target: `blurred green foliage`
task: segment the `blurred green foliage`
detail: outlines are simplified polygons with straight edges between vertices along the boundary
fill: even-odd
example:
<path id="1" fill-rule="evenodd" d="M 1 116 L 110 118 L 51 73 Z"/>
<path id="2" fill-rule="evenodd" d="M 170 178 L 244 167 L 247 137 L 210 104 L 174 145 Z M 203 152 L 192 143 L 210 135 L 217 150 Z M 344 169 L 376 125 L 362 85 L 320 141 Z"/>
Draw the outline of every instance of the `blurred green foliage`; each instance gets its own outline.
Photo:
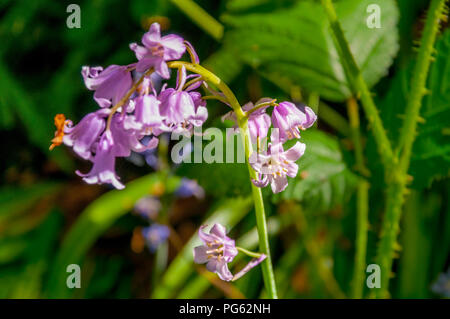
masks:
<path id="1" fill-rule="evenodd" d="M 189 11 L 182 5 L 191 1 L 137 0 L 127 2 L 115 0 L 80 1 L 81 29 L 66 28 L 66 8 L 70 1 L 50 1 L 2 0 L 0 4 L 0 136 L 2 142 L 0 201 L 0 298 L 74 297 L 79 298 L 114 297 L 122 298 L 139 297 L 261 297 L 261 272 L 257 268 L 232 285 L 222 283 L 192 264 L 191 247 L 196 244 L 195 230 L 201 223 L 223 221 L 244 247 L 256 249 L 257 241 L 251 201 L 247 197 L 250 190 L 245 164 L 183 164 L 168 177 L 147 167 L 137 167 L 126 161 L 119 162 L 118 169 L 128 188 L 120 192 L 103 187 L 84 185 L 74 173 L 75 167 L 85 172 L 90 166 L 62 147 L 50 153 L 48 147 L 53 134 L 53 115 L 63 113 L 76 122 L 86 113 L 97 108 L 89 92 L 83 86 L 80 71 L 83 65 L 125 64 L 135 60 L 127 44 L 139 40 L 151 21 L 160 21 L 164 32 L 178 32 L 195 46 L 203 64 L 228 83 L 242 103 L 266 96 L 307 103 L 309 96 L 320 96 L 318 128 L 302 133 L 302 141 L 307 144 L 306 155 L 299 161 L 300 173 L 284 193 L 274 196 L 265 190 L 275 269 L 281 298 L 320 298 L 350 295 L 356 222 L 355 187 L 360 174 L 354 170 L 353 147 L 348 136 L 336 131 L 332 122 L 346 121 L 345 101 L 351 94 L 323 11 L 317 0 L 261 0 L 195 1 L 205 12 Z M 424 106 L 410 171 L 414 189 L 407 200 L 400 239 L 400 258 L 395 260 L 392 296 L 414 298 L 438 297 L 429 289 L 437 276 L 449 266 L 450 238 L 449 176 L 450 146 L 450 33 L 444 25 L 436 47 L 436 61 L 432 64 Z M 420 37 L 427 1 L 389 0 L 338 0 L 336 7 L 353 52 L 367 82 L 375 93 L 382 118 L 391 139 L 396 140 L 408 92 L 411 66 L 414 61 L 414 41 Z M 136 200 L 148 194 L 161 196 L 168 220 L 178 236 L 178 243 L 170 241 L 163 274 L 155 280 L 157 254 L 134 251 L 131 246 L 133 230 L 144 225 L 143 220 L 130 213 Z M 378 155 L 366 120 L 361 116 L 365 154 L 371 169 L 369 215 L 370 225 L 367 264 L 373 263 L 383 208 L 385 187 Z M 185 176 L 196 179 L 206 192 L 206 200 L 174 198 L 173 194 L 179 178 Z M 66 265 L 72 263 L 82 264 L 82 289 L 69 290 L 65 285 Z M 378 3 L 382 10 L 382 29 L 370 29 L 365 26 L 368 3 Z M 211 100 L 207 126 L 226 128 L 219 118 L 230 109 Z M 224 33 L 208 31 L 204 19 L 215 19 Z M 321 116 L 322 103 L 334 111 L 331 116 Z M 241 268 L 245 261 L 236 259 L 234 267 Z"/>

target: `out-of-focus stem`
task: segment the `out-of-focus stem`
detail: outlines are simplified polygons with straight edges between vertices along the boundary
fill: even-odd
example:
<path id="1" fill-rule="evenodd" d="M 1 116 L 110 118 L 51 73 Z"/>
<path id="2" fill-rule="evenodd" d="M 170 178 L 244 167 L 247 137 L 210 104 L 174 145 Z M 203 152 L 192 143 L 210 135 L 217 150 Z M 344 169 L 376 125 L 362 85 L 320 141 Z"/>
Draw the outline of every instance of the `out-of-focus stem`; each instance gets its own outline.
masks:
<path id="1" fill-rule="evenodd" d="M 368 87 L 354 58 L 337 17 L 336 12 L 331 0 L 322 0 L 322 4 L 325 10 L 338 47 L 338 52 L 347 75 L 348 81 L 353 88 L 355 93 L 361 96 L 362 105 L 366 114 L 366 117 L 371 126 L 375 140 L 377 144 L 379 154 L 385 166 L 391 165 L 393 161 L 393 153 L 391 145 L 383 126 L 381 119 Z"/>
<path id="2" fill-rule="evenodd" d="M 170 0 L 175 5 L 189 17 L 195 23 L 202 29 L 216 40 L 219 41 L 223 37 L 223 33 L 224 29 L 223 25 L 215 19 L 207 12 L 196 3 L 191 0 Z"/>
<path id="3" fill-rule="evenodd" d="M 357 219 L 356 242 L 354 271 L 352 285 L 352 297 L 356 299 L 362 298 L 364 281 L 366 257 L 368 224 L 369 183 L 362 176 L 358 182 L 357 191 Z M 354 98 L 350 98 L 347 102 L 347 108 L 355 153 L 356 167 L 359 172 L 365 176 L 369 175 L 369 171 L 365 167 L 360 131 L 360 126 L 358 106 L 357 102 Z"/>

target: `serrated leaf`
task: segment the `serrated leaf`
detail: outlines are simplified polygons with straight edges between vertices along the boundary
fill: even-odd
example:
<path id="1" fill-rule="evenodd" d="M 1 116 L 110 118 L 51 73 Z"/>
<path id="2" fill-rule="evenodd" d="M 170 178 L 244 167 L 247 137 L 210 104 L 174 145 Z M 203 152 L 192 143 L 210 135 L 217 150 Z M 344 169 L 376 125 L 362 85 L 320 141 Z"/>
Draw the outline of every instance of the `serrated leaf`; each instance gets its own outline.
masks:
<path id="1" fill-rule="evenodd" d="M 302 1 L 292 7 L 268 13 L 254 13 L 242 15 L 224 15 L 223 20 L 231 29 L 225 34 L 225 45 L 230 47 L 238 57 L 256 68 L 264 74 L 274 74 L 282 78 L 287 78 L 309 91 L 319 93 L 323 98 L 334 101 L 343 101 L 351 95 L 351 91 L 347 82 L 329 27 L 328 21 L 322 8 L 318 2 Z M 364 77 L 369 86 L 375 85 L 380 78 L 386 74 L 398 49 L 398 38 L 396 26 L 398 18 L 398 10 L 394 0 L 380 0 L 376 2 L 381 8 L 382 27 L 370 29 L 367 25 L 366 19 L 369 15 L 366 10 L 373 1 L 369 0 L 348 0 L 336 2 L 336 9 L 352 51 Z"/>
<path id="2" fill-rule="evenodd" d="M 318 130 L 311 130 L 302 133 L 301 141 L 306 144 L 306 150 L 305 154 L 297 163 L 299 166 L 299 175 L 294 179 L 289 179 L 289 184 L 286 190 L 279 195 L 274 197 L 275 202 L 281 199 L 288 200 L 296 200 L 302 202 L 306 210 L 316 212 L 327 211 L 342 203 L 354 189 L 356 184 L 357 178 L 348 168 L 345 163 L 337 141 L 338 140 L 325 133 Z"/>

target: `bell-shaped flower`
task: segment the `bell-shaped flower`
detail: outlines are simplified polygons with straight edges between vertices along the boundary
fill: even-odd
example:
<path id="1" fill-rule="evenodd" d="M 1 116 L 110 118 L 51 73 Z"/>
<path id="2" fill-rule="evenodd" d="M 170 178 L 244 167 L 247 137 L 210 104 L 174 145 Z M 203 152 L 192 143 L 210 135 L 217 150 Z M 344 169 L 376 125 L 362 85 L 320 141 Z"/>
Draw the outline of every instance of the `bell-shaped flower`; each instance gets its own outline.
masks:
<path id="1" fill-rule="evenodd" d="M 307 106 L 305 106 L 300 109 L 294 104 L 290 102 L 282 102 L 274 107 L 272 114 L 272 121 L 274 128 L 278 128 L 280 131 L 280 138 L 282 142 L 294 138 L 299 138 L 300 134 L 299 130 L 304 130 L 312 126 L 316 120 L 317 117 L 313 110 Z"/>
<path id="2" fill-rule="evenodd" d="M 166 241 L 170 234 L 170 230 L 167 226 L 155 223 L 154 223 L 148 227 L 143 228 L 142 230 L 142 234 L 150 251 L 152 253 L 156 251 L 160 245 L 164 243 Z"/>
<path id="3" fill-rule="evenodd" d="M 184 67 L 182 67 L 178 75 L 178 79 L 176 89 L 171 88 L 163 90 L 158 97 L 161 102 L 160 113 L 164 120 L 164 124 L 176 133 L 188 133 L 192 130 L 193 126 L 201 126 L 207 118 L 208 114 L 205 102 L 200 99 L 202 98 L 195 93 L 197 92 L 190 92 L 183 89 L 186 79 L 186 71 Z"/>
<path id="4" fill-rule="evenodd" d="M 114 143 L 113 138 L 111 133 L 108 129 L 101 137 L 96 149 L 95 156 L 92 161 L 93 161 L 93 166 L 88 174 L 84 174 L 76 170 L 77 175 L 81 176 L 86 183 L 91 184 L 112 184 L 115 188 L 119 189 L 123 189 L 124 185 L 120 183 L 115 171 L 115 164 Z"/>
<path id="5" fill-rule="evenodd" d="M 144 72 L 152 66 L 161 77 L 168 79 L 170 75 L 166 61 L 180 59 L 186 50 L 183 38 L 173 34 L 161 37 L 160 26 L 158 23 L 152 23 L 148 32 L 144 34 L 141 41 L 144 46 L 141 46 L 135 43 L 130 43 L 130 49 L 134 51 L 136 55 L 136 57 L 139 61 L 136 66 L 136 70 L 139 72 Z"/>
<path id="6" fill-rule="evenodd" d="M 144 136 L 139 130 L 130 129 L 126 129 L 125 124 L 129 115 L 125 114 L 115 114 L 112 119 L 110 128 L 114 142 L 114 152 L 115 156 L 120 157 L 129 157 L 132 151 L 140 153 L 153 148 L 157 147 L 158 143 L 158 139 L 154 136 L 145 146 L 141 141 Z"/>
<path id="7" fill-rule="evenodd" d="M 218 274 L 221 279 L 225 281 L 232 281 L 233 276 L 228 268 L 228 263 L 231 262 L 238 253 L 235 245 L 235 241 L 226 236 L 226 230 L 224 226 L 220 224 L 215 224 L 208 234 L 202 231 L 207 226 L 205 225 L 200 227 L 199 232 L 199 238 L 203 241 L 203 245 L 194 248 L 194 262 L 201 264 L 206 263 L 206 268 L 210 271 Z"/>
<path id="8" fill-rule="evenodd" d="M 258 100 L 255 105 L 251 102 L 246 103 L 242 108 L 246 112 L 250 111 L 257 108 L 257 110 L 249 114 L 248 121 L 248 126 L 252 143 L 255 143 L 259 140 L 266 138 L 271 124 L 271 120 L 270 115 L 266 114 L 266 110 L 269 105 L 265 105 L 264 107 L 258 108 L 258 105 L 266 104 L 266 102 L 274 101 L 273 99 L 267 98 L 263 98 Z M 222 120 L 230 120 L 235 122 L 234 128 L 238 128 L 236 116 L 233 110 L 223 115 Z"/>
<path id="9" fill-rule="evenodd" d="M 72 127 L 70 121 L 64 129 L 63 143 L 68 146 L 73 148 L 74 152 L 82 158 L 88 160 L 92 159 L 93 144 L 97 142 L 100 136 L 103 132 L 105 128 L 106 122 L 105 118 L 110 114 L 109 109 L 101 109 L 101 110 L 87 114 L 77 125 Z"/>
<path id="10" fill-rule="evenodd" d="M 260 187 L 265 187 L 270 183 L 273 192 L 278 193 L 284 190 L 288 186 L 287 176 L 292 178 L 296 176 L 298 171 L 298 166 L 295 162 L 303 155 L 306 147 L 305 144 L 298 142 L 288 150 L 284 151 L 283 146 L 280 140 L 275 141 L 273 133 L 271 137 L 272 142 L 268 146 L 267 152 L 263 153 L 259 153 L 255 152 L 250 155 L 249 162 L 252 167 L 257 173 L 258 178 L 252 180 L 255 186 Z"/>
<path id="11" fill-rule="evenodd" d="M 86 87 L 90 90 L 94 90 L 94 100 L 103 108 L 109 107 L 118 103 L 131 87 L 132 85 L 132 79 L 130 71 L 134 65 L 122 66 L 116 65 L 112 65 L 103 70 L 103 67 L 93 67 L 83 66 L 81 71 Z"/>

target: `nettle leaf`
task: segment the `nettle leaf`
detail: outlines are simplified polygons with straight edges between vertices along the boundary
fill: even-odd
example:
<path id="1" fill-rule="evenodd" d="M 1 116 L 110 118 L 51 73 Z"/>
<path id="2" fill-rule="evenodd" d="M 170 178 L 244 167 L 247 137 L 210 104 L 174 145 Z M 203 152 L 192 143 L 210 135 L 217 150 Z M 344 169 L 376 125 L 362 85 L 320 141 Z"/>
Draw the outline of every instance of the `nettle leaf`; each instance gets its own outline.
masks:
<path id="1" fill-rule="evenodd" d="M 224 41 L 226 46 L 233 50 L 236 56 L 257 69 L 266 77 L 284 78 L 301 86 L 308 91 L 318 92 L 325 99 L 340 102 L 352 95 L 329 28 L 328 20 L 319 2 L 301 1 L 292 7 L 278 10 L 276 12 L 224 15 L 223 20 L 230 28 L 226 33 Z M 398 9 L 394 0 L 379 0 L 375 2 L 381 8 L 381 28 L 368 28 L 366 19 L 371 15 L 367 11 L 368 6 L 375 1 L 369 0 L 347 0 L 336 2 L 336 9 L 352 51 L 365 79 L 369 86 L 373 86 L 385 75 L 398 50 L 398 35 L 396 26 L 398 19 Z"/>
<path id="2" fill-rule="evenodd" d="M 319 212 L 327 211 L 343 203 L 353 191 L 356 185 L 357 177 L 349 170 L 344 161 L 337 139 L 319 130 L 309 130 L 302 133 L 301 142 L 306 143 L 306 150 L 304 155 L 297 163 L 299 166 L 299 173 L 295 179 L 289 179 L 289 184 L 286 190 L 278 195 L 274 196 L 274 201 L 285 200 L 296 200 L 302 202 L 304 206 L 308 211 Z"/>
<path id="3" fill-rule="evenodd" d="M 414 143 L 409 173 L 414 177 L 412 187 L 419 189 L 429 187 L 434 180 L 450 176 L 450 62 L 449 58 L 450 52 L 450 31 L 447 31 L 438 41 L 436 45 L 437 52 L 435 61 L 431 66 L 427 86 L 431 93 L 424 98 L 420 115 L 426 122 L 419 123 L 417 139 Z M 389 92 L 380 104 L 383 121 L 390 136 L 394 141 L 398 141 L 399 134 L 403 119 L 399 114 L 404 114 L 411 83 L 412 71 L 415 61 L 412 61 L 408 66 L 397 74 L 392 83 Z"/>

